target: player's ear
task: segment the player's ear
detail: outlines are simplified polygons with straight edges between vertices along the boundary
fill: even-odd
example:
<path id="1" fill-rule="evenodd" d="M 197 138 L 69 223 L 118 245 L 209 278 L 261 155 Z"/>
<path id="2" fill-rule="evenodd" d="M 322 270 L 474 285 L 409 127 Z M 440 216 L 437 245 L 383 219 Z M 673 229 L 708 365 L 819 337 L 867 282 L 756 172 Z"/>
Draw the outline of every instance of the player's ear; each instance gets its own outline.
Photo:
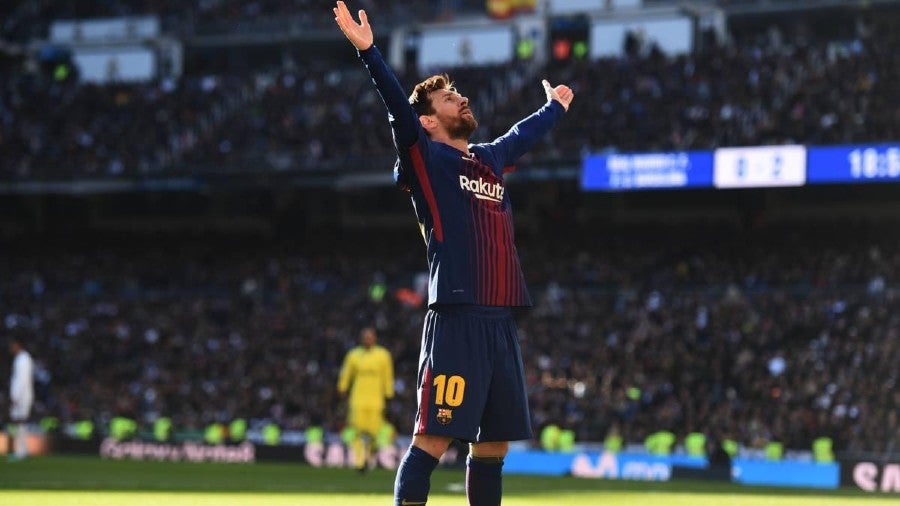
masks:
<path id="1" fill-rule="evenodd" d="M 438 124 L 437 119 L 432 115 L 420 115 L 419 118 L 423 128 L 424 129 L 429 132 L 436 128 Z"/>

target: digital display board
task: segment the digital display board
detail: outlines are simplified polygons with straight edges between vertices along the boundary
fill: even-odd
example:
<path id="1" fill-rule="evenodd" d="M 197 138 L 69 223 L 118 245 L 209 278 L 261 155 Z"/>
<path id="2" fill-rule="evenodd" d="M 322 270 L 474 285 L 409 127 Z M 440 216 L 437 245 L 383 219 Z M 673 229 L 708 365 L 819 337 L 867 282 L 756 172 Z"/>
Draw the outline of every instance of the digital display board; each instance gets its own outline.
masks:
<path id="1" fill-rule="evenodd" d="M 422 73 L 431 72 L 435 69 L 442 69 L 446 67 L 507 63 L 514 60 L 514 33 L 510 27 L 505 25 L 481 26 L 430 29 L 422 32 L 417 53 L 417 65 Z"/>
<path id="2" fill-rule="evenodd" d="M 808 148 L 808 164 L 807 183 L 814 184 L 864 183 L 875 182 L 900 182 L 900 143 L 887 144 L 847 145 Z"/>
<path id="3" fill-rule="evenodd" d="M 806 180 L 806 148 L 801 145 L 784 145 L 782 146 L 738 147 L 716 149 L 714 153 L 714 183 L 717 188 L 745 188 L 803 186 Z"/>
<path id="4" fill-rule="evenodd" d="M 900 142 L 890 143 L 820 146 L 787 145 L 719 148 L 714 151 L 697 151 L 609 154 L 589 155 L 583 159 L 581 182 L 582 189 L 608 192 L 655 189 L 710 188 L 728 189 L 733 188 L 797 187 L 807 185 L 861 183 L 900 183 Z"/>
<path id="5" fill-rule="evenodd" d="M 581 185 L 583 190 L 617 191 L 630 190 L 689 188 L 711 187 L 713 180 L 713 154 L 708 151 L 693 151 L 687 152 L 619 154 L 593 155 L 584 158 Z"/>

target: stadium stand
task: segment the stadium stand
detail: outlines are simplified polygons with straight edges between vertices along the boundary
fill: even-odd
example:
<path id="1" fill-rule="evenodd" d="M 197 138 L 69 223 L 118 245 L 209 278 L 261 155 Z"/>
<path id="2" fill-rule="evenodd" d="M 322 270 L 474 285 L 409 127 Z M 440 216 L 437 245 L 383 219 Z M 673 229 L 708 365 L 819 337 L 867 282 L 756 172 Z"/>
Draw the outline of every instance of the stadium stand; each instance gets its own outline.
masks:
<path id="1" fill-rule="evenodd" d="M 474 136 L 484 139 L 496 137 L 544 100 L 537 76 L 549 74 L 574 86 L 582 104 L 549 140 L 529 157 L 577 162 L 583 152 L 610 149 L 622 151 L 713 148 L 724 146 L 797 143 L 818 144 L 877 141 L 898 138 L 900 109 L 892 84 L 898 77 L 898 23 L 887 17 L 852 37 L 832 39 L 751 36 L 689 56 L 667 57 L 651 48 L 616 59 L 554 62 L 537 71 L 519 63 L 479 68 L 451 69 L 459 89 L 469 96 L 483 124 Z M 147 85 L 79 86 L 76 76 L 63 84 L 34 73 L 9 73 L 0 79 L 1 157 L 4 178 L 66 178 L 79 171 L 93 177 L 168 173 L 187 174 L 205 171 L 324 170 L 352 167 L 356 170 L 381 170 L 393 160 L 389 133 L 376 96 L 357 66 L 336 65 L 327 59 L 309 62 L 288 58 L 282 68 L 257 69 L 255 74 L 189 74 L 179 83 L 168 80 Z M 412 71 L 401 76 L 409 89 L 419 78 Z M 353 136 L 347 125 L 374 133 L 369 136 Z M 109 126 L 127 124 L 124 135 Z M 491 76 L 504 75 L 499 83 Z"/>
<path id="2" fill-rule="evenodd" d="M 662 425 L 682 437 L 696 430 L 758 448 L 774 437 L 790 448 L 808 448 L 820 434 L 832 434 L 838 449 L 864 451 L 896 443 L 896 390 L 889 387 L 898 357 L 898 305 L 895 289 L 900 269 L 897 238 L 873 229 L 851 241 L 822 231 L 796 232 L 781 230 L 731 234 L 700 231 L 646 247 L 650 231 L 621 233 L 559 248 L 539 242 L 520 244 L 538 306 L 522 320 L 523 345 L 535 425 L 558 422 L 575 429 L 579 440 L 602 440 L 611 424 L 619 424 L 626 441 L 639 441 Z M 0 271 L 5 330 L 29 335 L 46 375 L 38 411 L 68 421 L 93 418 L 100 427 L 117 414 L 133 417 L 147 428 L 157 416 L 170 416 L 175 427 L 196 429 L 242 417 L 256 424 L 271 420 L 288 429 L 302 430 L 316 413 L 323 414 L 326 428 L 337 431 L 341 423 L 334 386 L 343 352 L 354 343 L 357 328 L 374 321 L 396 360 L 400 388 L 388 414 L 402 432 L 411 430 L 405 407 L 414 402 L 414 378 L 422 309 L 394 296 L 398 289 L 413 287 L 420 260 L 415 246 L 398 257 L 386 248 L 354 254 L 348 244 L 327 253 L 289 252 L 276 245 L 241 246 L 227 240 L 184 243 L 176 253 L 160 244 L 58 246 L 45 250 L 18 247 Z M 369 286 L 376 281 L 385 283 L 388 295 L 379 303 L 369 298 Z"/>
<path id="3" fill-rule="evenodd" d="M 208 0 L 196 2 L 180 2 L 176 0 L 112 0 L 92 2 L 45 0 L 26 0 L 17 2 L 9 2 L 0 9 L 4 22 L 0 34 L 10 40 L 27 40 L 46 35 L 50 20 L 121 17 L 152 14 L 159 16 L 166 30 L 184 36 L 199 34 L 245 32 L 290 26 L 301 29 L 330 28 L 334 18 L 327 6 L 314 0 Z M 475 0 L 361 0 L 355 5 L 373 12 L 377 11 L 380 22 L 387 26 L 412 19 L 427 21 L 447 20 L 466 13 L 483 12 L 483 2 Z"/>

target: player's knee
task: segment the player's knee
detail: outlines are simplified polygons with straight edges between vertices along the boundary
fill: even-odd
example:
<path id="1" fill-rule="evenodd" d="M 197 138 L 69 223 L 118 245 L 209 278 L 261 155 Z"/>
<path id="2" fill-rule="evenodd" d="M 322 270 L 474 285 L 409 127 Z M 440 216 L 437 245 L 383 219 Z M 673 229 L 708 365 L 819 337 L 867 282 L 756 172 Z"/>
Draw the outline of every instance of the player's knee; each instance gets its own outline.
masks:
<path id="1" fill-rule="evenodd" d="M 434 457 L 439 459 L 447 449 L 451 442 L 451 438 L 448 437 L 421 434 L 417 435 L 414 435 L 412 445 L 417 447 Z"/>
<path id="2" fill-rule="evenodd" d="M 470 455 L 477 458 L 482 458 L 497 457 L 502 458 L 508 453 L 509 447 L 509 443 L 504 441 L 505 442 L 490 442 L 474 443 L 470 445 Z"/>

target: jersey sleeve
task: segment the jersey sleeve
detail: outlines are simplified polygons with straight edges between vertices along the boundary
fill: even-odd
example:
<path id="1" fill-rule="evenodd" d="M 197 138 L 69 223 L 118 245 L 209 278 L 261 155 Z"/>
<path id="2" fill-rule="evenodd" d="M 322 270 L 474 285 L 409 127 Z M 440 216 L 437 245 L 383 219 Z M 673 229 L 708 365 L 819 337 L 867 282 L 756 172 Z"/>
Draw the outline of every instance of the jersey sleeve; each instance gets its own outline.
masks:
<path id="1" fill-rule="evenodd" d="M 499 169 L 514 165 L 520 157 L 535 145 L 537 141 L 547 134 L 556 123 L 561 119 L 565 112 L 565 108 L 557 100 L 550 100 L 538 110 L 514 125 L 502 136 L 483 146 L 491 151 L 499 164 Z"/>
<path id="2" fill-rule="evenodd" d="M 21 378 L 21 370 L 20 361 L 17 356 L 13 361 L 13 364 L 9 392 L 11 401 L 15 402 L 18 401 L 19 397 Z"/>
<path id="3" fill-rule="evenodd" d="M 389 352 L 385 348 L 384 353 L 384 392 L 387 399 L 393 398 L 394 394 L 394 375 L 392 358 Z"/>
<path id="4" fill-rule="evenodd" d="M 392 130 L 396 151 L 401 155 L 406 154 L 418 144 L 423 144 L 425 136 L 417 115 L 408 100 L 395 74 L 388 66 L 378 48 L 374 45 L 358 54 L 366 66 L 378 92 L 388 111 L 388 117 Z M 394 181 L 399 186 L 408 190 L 415 177 L 401 161 L 402 156 L 394 166 Z M 419 146 L 420 152 L 423 146 Z"/>
<path id="5" fill-rule="evenodd" d="M 10 384 L 10 399 L 15 402 L 19 402 L 29 397 L 30 384 L 33 379 L 33 364 L 29 356 L 23 353 L 19 353 L 15 358 L 13 362 L 13 367 L 12 376 Z"/>
<path id="6" fill-rule="evenodd" d="M 355 373 L 356 364 L 355 363 L 355 355 L 354 351 L 350 351 L 345 358 L 340 372 L 338 384 L 338 391 L 341 393 L 346 393 L 349 389 L 352 380 Z"/>

